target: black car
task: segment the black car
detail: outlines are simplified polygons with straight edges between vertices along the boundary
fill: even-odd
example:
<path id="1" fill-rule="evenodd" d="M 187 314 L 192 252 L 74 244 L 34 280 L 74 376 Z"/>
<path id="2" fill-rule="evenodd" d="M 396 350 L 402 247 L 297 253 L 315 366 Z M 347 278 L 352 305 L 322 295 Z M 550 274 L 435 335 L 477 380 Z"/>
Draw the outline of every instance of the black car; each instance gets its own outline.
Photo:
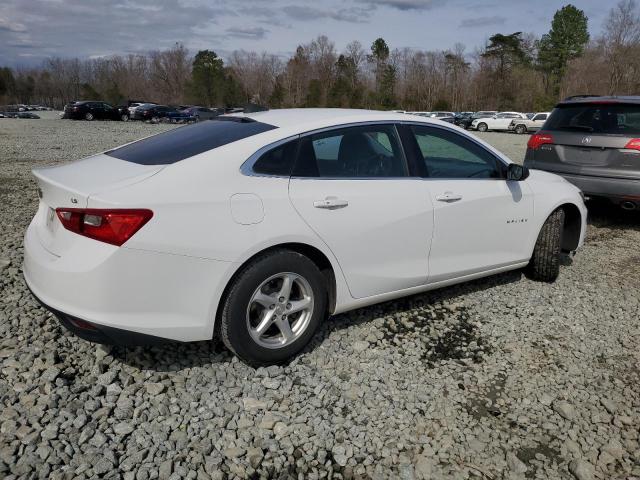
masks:
<path id="1" fill-rule="evenodd" d="M 640 96 L 609 97 L 579 96 L 558 103 L 539 131 L 530 137 L 524 163 L 526 167 L 556 173 L 577 186 L 589 197 L 604 197 L 628 210 L 640 210 Z"/>
<path id="2" fill-rule="evenodd" d="M 76 101 L 65 105 L 63 118 L 76 119 L 82 119 L 90 121 L 95 120 L 119 120 L 126 121 L 130 119 L 127 111 L 121 108 L 116 108 L 105 102 L 99 101 Z"/>
<path id="3" fill-rule="evenodd" d="M 490 117 L 498 113 L 497 111 L 479 111 L 474 113 L 468 112 L 463 112 L 466 114 L 459 116 L 458 123 L 454 123 L 464 129 L 469 129 L 473 121 L 474 120 L 480 118 Z"/>
<path id="4" fill-rule="evenodd" d="M 454 117 L 453 123 L 456 125 L 466 129 L 470 127 L 472 120 L 473 122 L 473 112 L 461 112 L 463 113 L 456 114 Z"/>
<path id="5" fill-rule="evenodd" d="M 134 113 L 133 119 L 140 120 L 149 120 L 155 123 L 165 118 L 167 118 L 174 113 L 178 113 L 178 109 L 164 105 L 148 105 L 137 107 Z"/>
<path id="6" fill-rule="evenodd" d="M 181 112 L 185 113 L 195 118 L 195 121 L 207 120 L 215 118 L 221 114 L 218 110 L 199 106 L 190 106 L 181 110 Z"/>

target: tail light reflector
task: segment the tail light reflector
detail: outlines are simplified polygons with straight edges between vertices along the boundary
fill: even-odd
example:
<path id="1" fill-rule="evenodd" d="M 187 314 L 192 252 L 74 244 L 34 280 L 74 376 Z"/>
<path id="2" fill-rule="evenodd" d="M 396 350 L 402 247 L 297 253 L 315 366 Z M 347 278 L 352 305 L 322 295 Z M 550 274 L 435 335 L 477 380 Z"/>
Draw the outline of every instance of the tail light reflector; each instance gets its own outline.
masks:
<path id="1" fill-rule="evenodd" d="M 542 133 L 538 133 L 531 136 L 527 144 L 527 147 L 533 150 L 537 150 L 541 145 L 548 144 L 554 144 L 554 137 L 550 134 Z"/>
<path id="2" fill-rule="evenodd" d="M 629 142 L 625 145 L 624 149 L 630 149 L 640 151 L 640 138 L 630 139 Z"/>
<path id="3" fill-rule="evenodd" d="M 93 209 L 57 208 L 57 215 L 65 229 L 86 237 L 118 246 L 122 245 L 129 239 L 153 217 L 153 211 L 145 209 Z"/>

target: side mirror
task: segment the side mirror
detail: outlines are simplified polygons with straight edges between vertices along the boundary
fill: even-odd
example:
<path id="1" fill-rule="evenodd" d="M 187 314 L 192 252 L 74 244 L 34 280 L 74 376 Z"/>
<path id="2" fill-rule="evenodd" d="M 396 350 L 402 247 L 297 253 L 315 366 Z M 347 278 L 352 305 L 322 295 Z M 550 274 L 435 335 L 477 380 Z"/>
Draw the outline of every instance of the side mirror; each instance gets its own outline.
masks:
<path id="1" fill-rule="evenodd" d="M 518 164 L 513 163 L 509 165 L 507 171 L 507 180 L 514 181 L 522 181 L 529 177 L 529 170 L 528 168 Z"/>

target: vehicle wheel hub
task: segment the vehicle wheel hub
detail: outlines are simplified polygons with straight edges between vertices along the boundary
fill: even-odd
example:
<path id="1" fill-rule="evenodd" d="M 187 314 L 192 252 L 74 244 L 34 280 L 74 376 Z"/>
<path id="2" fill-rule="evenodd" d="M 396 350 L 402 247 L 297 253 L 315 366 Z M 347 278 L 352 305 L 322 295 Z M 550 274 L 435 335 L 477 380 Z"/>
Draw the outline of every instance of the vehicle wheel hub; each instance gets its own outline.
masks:
<path id="1" fill-rule="evenodd" d="M 298 274 L 290 272 L 283 272 L 272 276 L 265 280 L 254 292 L 249 302 L 246 317 L 247 327 L 251 337 L 256 343 L 265 348 L 275 349 L 286 347 L 298 339 L 306 330 L 311 320 L 314 302 L 313 292 L 309 283 L 305 278 Z"/>

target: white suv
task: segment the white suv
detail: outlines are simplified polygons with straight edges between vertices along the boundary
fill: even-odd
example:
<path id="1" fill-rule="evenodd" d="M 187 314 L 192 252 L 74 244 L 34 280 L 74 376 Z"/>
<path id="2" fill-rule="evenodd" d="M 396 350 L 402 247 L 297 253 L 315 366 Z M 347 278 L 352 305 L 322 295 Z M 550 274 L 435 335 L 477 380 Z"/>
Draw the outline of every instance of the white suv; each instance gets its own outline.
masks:
<path id="1" fill-rule="evenodd" d="M 543 125 L 549 116 L 550 112 L 540 112 L 533 115 L 531 119 L 527 118 L 522 119 L 520 118 L 514 118 L 509 125 L 508 130 L 513 131 L 518 134 L 522 134 L 530 132 L 535 132 L 541 129 Z"/>

